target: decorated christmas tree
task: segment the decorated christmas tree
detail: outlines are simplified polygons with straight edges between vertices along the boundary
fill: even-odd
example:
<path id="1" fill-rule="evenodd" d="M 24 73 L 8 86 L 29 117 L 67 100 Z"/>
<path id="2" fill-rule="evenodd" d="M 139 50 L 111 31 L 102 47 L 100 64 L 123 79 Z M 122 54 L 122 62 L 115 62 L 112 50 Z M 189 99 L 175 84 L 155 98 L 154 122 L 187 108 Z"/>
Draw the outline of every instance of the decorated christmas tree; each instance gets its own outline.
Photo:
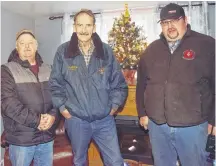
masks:
<path id="1" fill-rule="evenodd" d="M 115 55 L 120 64 L 123 69 L 136 69 L 138 63 L 140 59 L 140 57 L 144 50 L 147 46 L 146 38 L 141 34 L 142 28 L 135 25 L 135 22 L 131 22 L 131 19 L 127 4 L 125 4 L 125 9 L 124 13 L 121 14 L 120 18 L 115 18 L 114 21 L 112 29 L 109 33 L 108 43 L 113 49 Z"/>

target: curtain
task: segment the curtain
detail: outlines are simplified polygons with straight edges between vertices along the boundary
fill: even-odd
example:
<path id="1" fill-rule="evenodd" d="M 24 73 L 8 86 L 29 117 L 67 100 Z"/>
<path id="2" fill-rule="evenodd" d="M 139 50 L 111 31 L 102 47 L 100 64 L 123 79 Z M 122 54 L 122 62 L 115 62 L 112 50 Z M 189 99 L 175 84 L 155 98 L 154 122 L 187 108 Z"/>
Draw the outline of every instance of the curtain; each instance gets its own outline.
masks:
<path id="1" fill-rule="evenodd" d="M 159 17 L 157 10 L 156 12 L 156 8 L 142 8 L 138 9 L 132 9 L 130 10 L 131 22 L 135 22 L 135 25 L 143 28 L 142 29 L 141 35 L 144 37 L 146 37 L 147 42 L 149 43 L 153 41 L 158 38 L 159 38 L 160 31 L 160 27 L 158 23 L 157 25 L 157 21 L 159 20 L 158 15 Z M 107 43 L 108 39 L 108 33 L 112 28 L 114 20 L 114 18 L 119 18 L 122 12 L 123 14 L 124 10 L 120 10 L 116 11 L 110 12 L 105 12 L 100 15 L 102 15 L 101 32 L 101 40 Z"/>
<path id="2" fill-rule="evenodd" d="M 107 43 L 108 39 L 108 33 L 112 28 L 114 22 L 114 18 L 117 16 L 119 16 L 122 14 L 120 13 L 124 11 L 122 10 L 118 10 L 114 11 L 110 11 L 104 12 L 102 10 L 101 17 L 101 23 L 98 23 L 102 25 L 99 27 L 101 27 L 100 31 L 101 30 L 100 36 L 102 41 L 106 43 Z"/>
<path id="3" fill-rule="evenodd" d="M 142 27 L 142 31 L 141 35 L 144 37 L 146 37 L 147 43 L 150 43 L 155 40 L 159 38 L 159 35 L 161 31 L 160 26 L 161 25 L 157 23 L 159 19 L 159 12 L 155 9 L 157 8 L 146 8 L 144 9 L 135 9 L 131 10 L 131 20 L 134 21 L 136 26 L 138 26 Z"/>
<path id="4" fill-rule="evenodd" d="M 61 43 L 63 43 L 69 41 L 73 32 L 73 19 L 71 18 L 69 13 L 65 13 L 63 17 L 62 24 L 62 30 L 61 39 Z"/>
<path id="5" fill-rule="evenodd" d="M 159 34 L 161 33 L 161 29 L 160 24 L 156 23 L 159 19 L 160 11 L 162 6 L 156 6 L 154 7 L 138 8 L 130 9 L 131 20 L 133 23 L 134 21 L 136 26 L 141 26 L 143 30 L 142 33 L 143 37 L 146 37 L 148 44 L 155 40 L 159 38 Z M 191 1 L 193 2 L 174 2 L 176 3 L 183 6 L 185 13 L 188 18 L 189 23 L 191 24 L 191 28 L 196 31 L 205 34 L 209 34 L 208 22 L 207 18 L 208 8 L 207 2 L 195 2 Z M 122 12 L 123 14 L 124 10 L 113 10 L 111 11 L 101 11 L 101 14 L 97 14 L 95 15 L 96 19 L 96 31 L 101 38 L 103 42 L 107 43 L 108 39 L 108 33 L 112 28 L 114 20 L 115 17 L 119 18 Z M 62 22 L 62 43 L 70 40 L 71 35 L 73 32 L 73 20 L 68 13 L 65 13 Z"/>
<path id="6" fill-rule="evenodd" d="M 188 18 L 189 23 L 191 26 L 192 30 L 194 30 L 201 33 L 209 35 L 208 31 L 207 14 L 207 10 L 206 5 L 207 7 L 207 2 L 196 2 L 194 1 L 183 4 L 184 3 L 179 3 L 179 5 L 188 5 L 187 7 L 183 7 L 185 11 L 185 14 Z"/>

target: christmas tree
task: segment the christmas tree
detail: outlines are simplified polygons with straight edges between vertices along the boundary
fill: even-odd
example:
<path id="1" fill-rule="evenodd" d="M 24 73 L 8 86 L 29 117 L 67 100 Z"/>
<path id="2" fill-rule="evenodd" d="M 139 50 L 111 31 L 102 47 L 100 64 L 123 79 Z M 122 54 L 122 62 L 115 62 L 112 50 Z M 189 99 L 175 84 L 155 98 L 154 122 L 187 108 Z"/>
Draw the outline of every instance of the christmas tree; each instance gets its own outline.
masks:
<path id="1" fill-rule="evenodd" d="M 135 22 L 131 22 L 131 19 L 127 4 L 125 4 L 125 9 L 124 13 L 121 14 L 120 18 L 115 18 L 114 21 L 112 29 L 109 33 L 108 43 L 113 49 L 115 55 L 120 64 L 123 69 L 136 69 L 138 63 L 140 59 L 140 57 L 144 50 L 147 46 L 146 38 L 141 35 L 142 27 L 135 26 Z"/>

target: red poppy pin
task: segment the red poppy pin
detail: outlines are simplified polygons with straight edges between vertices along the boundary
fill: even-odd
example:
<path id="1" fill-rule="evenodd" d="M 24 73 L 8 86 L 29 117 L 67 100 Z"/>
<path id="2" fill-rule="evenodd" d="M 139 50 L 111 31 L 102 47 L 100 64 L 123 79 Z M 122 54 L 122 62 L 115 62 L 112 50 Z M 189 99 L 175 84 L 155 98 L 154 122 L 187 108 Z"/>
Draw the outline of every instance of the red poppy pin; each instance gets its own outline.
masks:
<path id="1" fill-rule="evenodd" d="M 195 57 L 195 52 L 192 50 L 185 50 L 183 53 L 183 59 L 188 60 L 193 60 Z"/>

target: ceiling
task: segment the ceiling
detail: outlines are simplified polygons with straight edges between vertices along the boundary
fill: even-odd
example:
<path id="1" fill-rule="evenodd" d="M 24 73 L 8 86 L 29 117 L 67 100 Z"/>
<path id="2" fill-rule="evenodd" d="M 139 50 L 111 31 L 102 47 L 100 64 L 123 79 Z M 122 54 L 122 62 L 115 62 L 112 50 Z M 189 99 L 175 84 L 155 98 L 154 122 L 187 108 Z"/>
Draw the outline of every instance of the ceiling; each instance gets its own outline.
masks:
<path id="1" fill-rule="evenodd" d="M 27 16 L 27 17 L 36 18 L 43 17 L 56 16 L 61 15 L 66 12 L 72 13 L 77 11 L 81 9 L 82 8 L 86 8 L 90 9 L 94 12 L 100 11 L 103 10 L 108 10 L 123 9 L 126 2 L 124 1 L 3 1 L 5 2 L 1 2 L 1 7 L 12 12 Z M 128 4 L 129 8 L 143 7 L 147 7 L 156 6 L 160 3 L 161 4 L 167 3 L 167 0 L 166 2 L 158 1 L 129 1 Z"/>

